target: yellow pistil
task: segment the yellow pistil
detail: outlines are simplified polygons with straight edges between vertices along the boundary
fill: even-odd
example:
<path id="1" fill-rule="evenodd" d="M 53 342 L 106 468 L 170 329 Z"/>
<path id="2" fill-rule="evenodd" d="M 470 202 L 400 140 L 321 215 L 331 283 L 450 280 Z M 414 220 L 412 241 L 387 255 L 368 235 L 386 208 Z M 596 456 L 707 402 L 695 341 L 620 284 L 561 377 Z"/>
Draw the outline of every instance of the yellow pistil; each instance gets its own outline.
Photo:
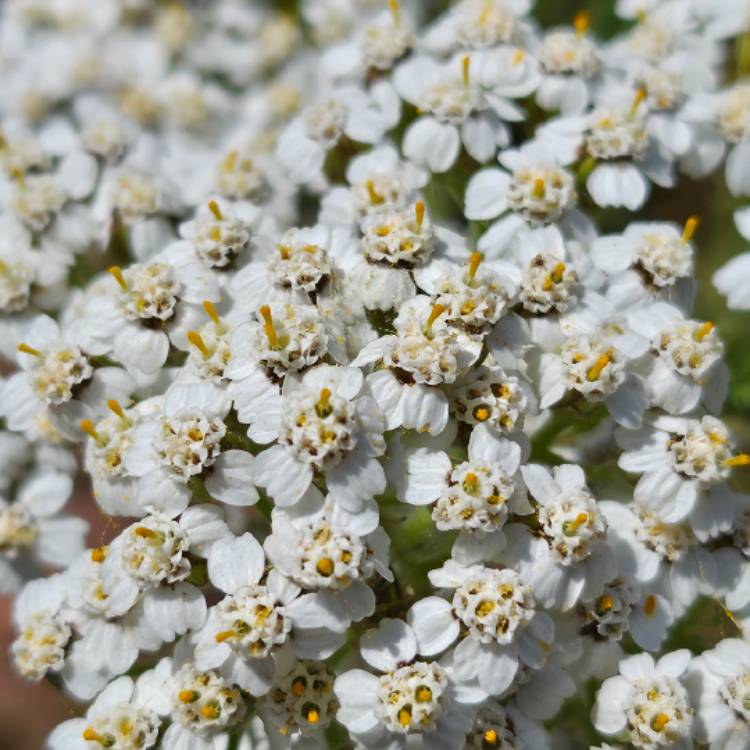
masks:
<path id="1" fill-rule="evenodd" d="M 571 536 L 575 535 L 579 528 L 585 524 L 589 519 L 588 514 L 583 512 L 578 514 L 574 520 L 570 521 L 566 521 L 563 525 L 563 532 L 565 536 Z"/>
<path id="2" fill-rule="evenodd" d="M 320 715 L 318 710 L 314 708 L 310 708 L 307 713 L 306 716 L 307 721 L 311 724 L 317 724 L 320 720 Z"/>
<path id="3" fill-rule="evenodd" d="M 418 229 L 422 226 L 424 220 L 425 212 L 425 205 L 423 201 L 418 201 L 415 206 L 416 225 Z"/>
<path id="4" fill-rule="evenodd" d="M 689 217 L 685 224 L 683 231 L 682 240 L 686 243 L 690 241 L 694 235 L 698 227 L 700 222 L 700 218 L 696 215 Z"/>
<path id="5" fill-rule="evenodd" d="M 84 419 L 79 422 L 80 429 L 88 435 L 100 445 L 105 445 L 108 441 L 98 433 L 92 421 L 88 419 Z"/>
<path id="6" fill-rule="evenodd" d="M 655 597 L 652 593 L 646 597 L 644 604 L 644 611 L 645 615 L 649 617 L 653 615 L 655 611 L 657 602 Z"/>
<path id="7" fill-rule="evenodd" d="M 101 563 L 106 559 L 108 551 L 108 547 L 104 546 L 91 549 L 90 558 L 94 563 Z"/>
<path id="8" fill-rule="evenodd" d="M 443 305 L 439 304 L 435 304 L 433 307 L 425 325 L 424 332 L 427 337 L 431 338 L 432 334 L 432 327 L 434 323 L 445 310 L 446 309 Z"/>
<path id="9" fill-rule="evenodd" d="M 32 347 L 25 343 L 22 342 L 17 345 L 17 351 L 33 356 L 38 357 L 42 357 L 42 352 Z"/>
<path id="10" fill-rule="evenodd" d="M 728 459 L 724 461 L 725 466 L 732 468 L 750 466 L 750 455 L 742 453 Z"/>
<path id="11" fill-rule="evenodd" d="M 483 738 L 483 742 L 489 746 L 493 746 L 497 745 L 498 741 L 498 735 L 495 729 L 489 729 L 484 732 Z"/>
<path id="12" fill-rule="evenodd" d="M 473 280 L 475 276 L 482 259 L 482 254 L 479 252 L 473 252 L 471 255 L 467 276 L 469 280 Z"/>
<path id="13" fill-rule="evenodd" d="M 264 305 L 259 308 L 259 311 L 264 320 L 264 330 L 265 334 L 268 339 L 271 349 L 275 349 L 279 348 L 279 338 L 275 327 L 273 321 L 270 308 L 268 305 Z"/>
<path id="14" fill-rule="evenodd" d="M 223 333 L 225 329 L 214 303 L 209 300 L 203 300 L 202 305 L 203 309 L 214 324 L 219 333 Z"/>
<path id="15" fill-rule="evenodd" d="M 320 559 L 316 565 L 316 570 L 319 575 L 326 577 L 330 577 L 334 571 L 334 563 L 332 559 L 328 557 L 324 557 Z"/>
<path id="16" fill-rule="evenodd" d="M 128 287 L 127 283 L 124 277 L 122 270 L 119 266 L 111 266 L 108 270 L 110 274 L 114 277 L 120 287 L 123 291 L 127 291 Z"/>
<path id="17" fill-rule="evenodd" d="M 601 375 L 604 369 L 612 360 L 612 352 L 606 352 L 600 356 L 592 367 L 587 372 L 587 379 L 590 383 L 596 381 Z"/>
<path id="18" fill-rule="evenodd" d="M 629 117 L 630 119 L 634 118 L 640 106 L 646 98 L 647 94 L 646 90 L 644 88 L 640 88 L 636 90 L 631 107 L 629 111 Z"/>
<path id="19" fill-rule="evenodd" d="M 321 419 L 325 418 L 331 414 L 332 410 L 330 403 L 331 391 L 327 387 L 320 390 L 320 396 L 315 408 L 317 414 Z"/>
<path id="20" fill-rule="evenodd" d="M 201 708 L 200 712 L 203 717 L 210 720 L 218 719 L 221 714 L 221 708 L 216 704 L 206 704 Z"/>
<path id="21" fill-rule="evenodd" d="M 214 639 L 218 643 L 222 643 L 229 639 L 234 637 L 238 634 L 236 630 L 230 629 L 231 630 L 222 631 L 216 634 Z"/>
<path id="22" fill-rule="evenodd" d="M 659 713 L 652 719 L 651 724 L 651 728 L 657 732 L 661 732 L 669 721 L 669 716 L 664 713 Z"/>
<path id="23" fill-rule="evenodd" d="M 395 27 L 400 27 L 401 23 L 401 8 L 399 0 L 388 0 L 388 5 L 393 21 Z"/>
<path id="24" fill-rule="evenodd" d="M 209 359 L 211 355 L 210 351 L 203 340 L 199 332 L 192 330 L 187 333 L 187 337 L 190 343 L 200 351 L 205 359 Z"/>
<path id="25" fill-rule="evenodd" d="M 468 87 L 470 80 L 470 55 L 464 55 L 461 62 L 462 68 L 462 78 L 464 85 Z"/>
<path id="26" fill-rule="evenodd" d="M 412 715 L 411 711 L 406 707 L 399 710 L 397 717 L 400 724 L 404 727 L 409 726 L 410 722 L 411 724 Z"/>
<path id="27" fill-rule="evenodd" d="M 209 209 L 217 221 L 223 221 L 223 216 L 220 209 L 218 204 L 215 200 L 211 200 L 208 204 Z"/>
<path id="28" fill-rule="evenodd" d="M 384 198 L 376 191 L 375 186 L 373 180 L 367 180 L 366 184 L 366 188 L 368 193 L 369 201 L 374 205 L 382 205 L 384 202 Z"/>
<path id="29" fill-rule="evenodd" d="M 694 331 L 693 336 L 694 340 L 699 342 L 703 340 L 707 335 L 709 335 L 714 328 L 715 327 L 713 323 L 708 321 L 701 325 Z"/>
<path id="30" fill-rule="evenodd" d="M 183 690 L 178 693 L 178 697 L 179 701 L 185 704 L 193 703 L 199 699 L 201 694 L 197 690 Z"/>
<path id="31" fill-rule="evenodd" d="M 580 11 L 574 16 L 573 25 L 577 36 L 581 37 L 586 34 L 586 33 L 590 27 L 591 21 L 591 16 L 589 12 L 585 11 Z"/>
<path id="32" fill-rule="evenodd" d="M 82 734 L 83 739 L 88 742 L 96 742 L 106 748 L 112 747 L 115 743 L 115 738 L 111 735 L 102 735 L 96 732 L 95 728 L 88 726 Z"/>
<path id="33" fill-rule="evenodd" d="M 542 200 L 545 196 L 546 190 L 545 181 L 541 178 L 537 178 L 534 182 L 532 193 L 533 198 L 537 200 Z"/>

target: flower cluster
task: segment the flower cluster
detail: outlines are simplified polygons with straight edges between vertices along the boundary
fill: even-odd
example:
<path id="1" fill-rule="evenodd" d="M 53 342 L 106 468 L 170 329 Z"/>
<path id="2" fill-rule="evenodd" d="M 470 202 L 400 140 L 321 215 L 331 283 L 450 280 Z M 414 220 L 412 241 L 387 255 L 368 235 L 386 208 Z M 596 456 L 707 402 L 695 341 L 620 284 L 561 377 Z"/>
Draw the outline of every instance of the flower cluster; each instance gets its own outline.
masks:
<path id="1" fill-rule="evenodd" d="M 293 3 L 114 0 L 6 0 L 0 14 L 0 350 L 6 365 L 0 387 L 0 593 L 14 593 L 12 663 L 28 681 L 50 680 L 83 707 L 49 735 L 48 750 L 113 750 L 321 747 L 534 750 L 579 746 L 555 720 L 568 699 L 590 694 L 594 731 L 640 750 L 750 748 L 750 497 L 738 493 L 733 475 L 750 463 L 720 415 L 730 379 L 718 330 L 694 313 L 697 215 L 672 224 L 641 212 L 654 192 L 721 170 L 733 197 L 750 197 L 750 16 L 742 0 L 618 0 L 619 36 L 599 40 L 584 12 L 562 27 L 542 29 L 528 0 L 457 0 L 448 4 L 369 0 L 303 0 Z M 699 655 L 675 647 L 670 637 L 705 596 L 719 601 L 734 632 Z M 750 309 L 750 252 L 717 271 L 712 282 L 733 309 Z M 64 508 L 81 476 L 91 481 L 90 504 L 118 522 L 90 548 L 87 523 Z M 739 75 L 727 75 L 726 51 L 737 38 Z M 737 229 L 750 241 L 749 207 L 736 210 Z"/>

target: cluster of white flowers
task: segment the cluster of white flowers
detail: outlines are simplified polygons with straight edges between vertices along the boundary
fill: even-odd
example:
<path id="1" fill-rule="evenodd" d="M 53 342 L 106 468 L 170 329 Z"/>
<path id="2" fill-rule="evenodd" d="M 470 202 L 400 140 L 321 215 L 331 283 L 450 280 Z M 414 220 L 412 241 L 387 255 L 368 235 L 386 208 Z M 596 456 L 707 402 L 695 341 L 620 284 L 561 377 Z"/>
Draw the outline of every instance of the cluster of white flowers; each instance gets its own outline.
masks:
<path id="1" fill-rule="evenodd" d="M 609 41 L 597 39 L 584 12 L 563 27 L 542 29 L 529 0 L 310 0 L 264 3 L 253 0 L 5 0 L 0 18 L 0 354 L 7 364 L 0 389 L 0 593 L 14 593 L 12 663 L 28 681 L 50 680 L 82 707 L 48 737 L 48 750 L 198 750 L 351 747 L 373 750 L 541 750 L 583 747 L 555 721 L 568 698 L 590 695 L 592 732 L 640 750 L 750 749 L 750 498 L 734 490 L 732 475 L 750 462 L 719 417 L 730 379 L 715 323 L 693 317 L 698 217 L 685 215 L 680 224 L 645 219 L 650 194 L 721 169 L 737 207 L 750 192 L 750 76 L 750 6 L 746 0 L 609 0 L 625 29 Z M 698 655 L 668 640 L 703 596 L 718 600 L 734 633 Z M 64 509 L 77 479 L 91 480 L 91 504 L 120 522 L 88 548 L 86 522 Z M 750 309 L 750 251 L 731 260 L 712 279 L 733 309 Z M 750 207 L 738 207 L 736 227 L 750 241 Z M 736 40 L 739 74 L 728 73 L 728 50 Z"/>

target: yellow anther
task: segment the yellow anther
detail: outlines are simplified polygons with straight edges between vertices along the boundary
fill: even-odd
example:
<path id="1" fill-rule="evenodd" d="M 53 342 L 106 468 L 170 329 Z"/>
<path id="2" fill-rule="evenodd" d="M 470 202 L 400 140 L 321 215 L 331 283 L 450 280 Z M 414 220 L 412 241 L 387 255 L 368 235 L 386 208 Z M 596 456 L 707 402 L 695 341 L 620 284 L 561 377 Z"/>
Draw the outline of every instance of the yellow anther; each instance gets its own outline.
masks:
<path id="1" fill-rule="evenodd" d="M 612 352 L 606 352 L 600 356 L 592 367 L 587 372 L 587 379 L 590 383 L 596 381 L 601 375 L 604 369 L 612 360 Z"/>
<path id="2" fill-rule="evenodd" d="M 587 32 L 590 27 L 591 21 L 591 16 L 589 12 L 585 11 L 580 11 L 575 15 L 573 22 L 573 26 L 577 35 L 582 36 Z"/>
<path id="3" fill-rule="evenodd" d="M 267 338 L 268 338 L 269 344 L 272 349 L 276 349 L 279 345 L 279 340 L 277 332 L 273 322 L 270 308 L 268 305 L 264 305 L 259 308 L 259 311 L 264 320 L 264 331 Z"/>
<path id="4" fill-rule="evenodd" d="M 234 171 L 237 163 L 238 157 L 238 151 L 234 149 L 228 153 L 223 163 L 222 167 L 225 172 L 229 172 Z"/>
<path id="5" fill-rule="evenodd" d="M 479 480 L 477 476 L 474 472 L 467 472 L 465 476 L 463 482 L 463 487 L 465 492 L 471 493 L 475 491 L 479 486 Z"/>
<path id="6" fill-rule="evenodd" d="M 694 340 L 700 342 L 707 336 L 711 333 L 715 326 L 712 322 L 708 321 L 701 325 L 694 331 L 693 336 Z"/>
<path id="7" fill-rule="evenodd" d="M 646 98 L 647 92 L 644 88 L 640 88 L 636 90 L 631 107 L 629 113 L 629 117 L 632 119 L 636 114 L 640 106 Z"/>
<path id="8" fill-rule="evenodd" d="M 432 327 L 435 322 L 446 309 L 445 306 L 438 303 L 433 306 L 425 325 L 425 331 L 429 337 L 432 332 Z"/>
<path id="9" fill-rule="evenodd" d="M 200 697 L 201 693 L 195 690 L 186 689 L 179 692 L 178 697 L 179 701 L 186 704 L 196 702 Z"/>
<path id="10" fill-rule="evenodd" d="M 329 388 L 323 388 L 320 392 L 320 396 L 315 408 L 317 415 L 322 419 L 330 415 L 332 411 L 330 400 L 332 394 Z"/>
<path id="11" fill-rule="evenodd" d="M 88 435 L 98 443 L 103 445 L 106 441 L 97 431 L 92 421 L 88 419 L 84 419 L 79 422 L 80 429 Z"/>
<path id="12" fill-rule="evenodd" d="M 423 703 L 427 703 L 431 701 L 433 696 L 432 691 L 429 687 L 425 686 L 420 686 L 415 693 L 417 702 Z"/>
<path id="13" fill-rule="evenodd" d="M 107 403 L 108 408 L 116 415 L 125 421 L 127 418 L 125 412 L 122 407 L 118 401 L 114 399 L 109 399 Z"/>
<path id="14" fill-rule="evenodd" d="M 317 724 L 320 720 L 320 716 L 319 711 L 314 708 L 310 708 L 307 713 L 306 717 L 307 721 L 311 724 Z"/>
<path id="15" fill-rule="evenodd" d="M 553 270 L 551 274 L 551 278 L 554 284 L 558 284 L 562 282 L 566 268 L 566 264 L 562 262 L 558 262 Z"/>
<path id="16" fill-rule="evenodd" d="M 491 600 L 485 599 L 478 604 L 475 609 L 475 614 L 481 618 L 486 617 L 493 612 L 496 607 L 496 603 Z"/>
<path id="17" fill-rule="evenodd" d="M 293 693 L 296 697 L 300 697 L 303 695 L 306 688 L 306 681 L 304 677 L 298 677 L 293 680 L 291 688 Z"/>
<path id="18" fill-rule="evenodd" d="M 399 0 L 389 0 L 388 3 L 389 9 L 395 26 L 399 27 L 401 23 L 401 8 Z"/>
<path id="19" fill-rule="evenodd" d="M 42 352 L 32 347 L 25 343 L 22 342 L 17 345 L 17 351 L 33 356 L 38 357 L 42 357 Z"/>
<path id="20" fill-rule="evenodd" d="M 222 213 L 218 204 L 215 200 L 211 200 L 208 204 L 209 209 L 217 221 L 222 221 L 223 217 Z"/>
<path id="21" fill-rule="evenodd" d="M 216 704 L 205 704 L 200 710 L 201 715 L 205 718 L 210 720 L 219 718 L 221 714 L 221 708 Z"/>
<path id="22" fill-rule="evenodd" d="M 384 198 L 376 191 L 375 186 L 373 180 L 367 180 L 366 184 L 366 188 L 368 193 L 369 201 L 374 205 L 382 205 L 384 202 Z"/>
<path id="23" fill-rule="evenodd" d="M 571 536 L 575 535 L 579 528 L 589 521 L 589 515 L 583 512 L 578 514 L 574 520 L 570 521 L 566 521 L 563 525 L 563 532 L 565 536 Z"/>
<path id="24" fill-rule="evenodd" d="M 399 710 L 397 717 L 400 724 L 404 727 L 409 726 L 410 722 L 411 724 L 412 715 L 411 711 L 407 708 L 403 708 Z"/>
<path id="25" fill-rule="evenodd" d="M 144 526 L 139 526 L 134 529 L 133 533 L 137 536 L 143 538 L 157 540 L 161 539 L 163 541 L 164 537 L 161 533 L 148 528 Z"/>
<path id="26" fill-rule="evenodd" d="M 470 64 L 471 60 L 469 55 L 464 55 L 461 62 L 462 68 L 462 79 L 465 86 L 468 86 L 470 81 Z"/>
<path id="27" fill-rule="evenodd" d="M 514 52 L 511 61 L 513 65 L 518 65 L 524 61 L 526 57 L 526 54 L 524 50 L 518 47 Z"/>
<path id="28" fill-rule="evenodd" d="M 471 280 L 474 279 L 477 271 L 482 259 L 482 254 L 479 252 L 473 252 L 471 255 L 467 277 Z"/>
<path id="29" fill-rule="evenodd" d="M 190 343 L 200 351 L 205 359 L 210 359 L 211 353 L 204 341 L 199 332 L 192 330 L 187 333 L 187 337 Z"/>
<path id="30" fill-rule="evenodd" d="M 316 570 L 318 574 L 325 577 L 329 577 L 333 574 L 334 570 L 334 563 L 332 559 L 328 557 L 324 557 L 320 559 L 316 565 Z"/>
<path id="31" fill-rule="evenodd" d="M 104 546 L 91 549 L 90 558 L 94 563 L 101 563 L 106 559 L 108 551 L 108 547 Z"/>
<path id="32" fill-rule="evenodd" d="M 215 641 L 218 643 L 222 643 L 234 637 L 238 634 L 236 630 L 230 629 L 231 630 L 221 631 L 215 635 Z"/>
<path id="33" fill-rule="evenodd" d="M 695 215 L 690 217 L 689 217 L 685 224 L 683 231 L 682 240 L 686 243 L 690 241 L 694 235 L 700 223 L 700 218 Z"/>
<path id="34" fill-rule="evenodd" d="M 597 610 L 601 613 L 605 613 L 610 611 L 614 606 L 614 600 L 612 596 L 608 595 L 604 595 L 599 599 Z"/>
<path id="35" fill-rule="evenodd" d="M 425 212 L 425 205 L 423 201 L 418 201 L 415 206 L 415 210 L 416 224 L 417 228 L 421 228 L 424 220 Z"/>
<path id="36" fill-rule="evenodd" d="M 725 466 L 733 468 L 737 467 L 741 467 L 750 466 L 750 455 L 742 453 L 728 459 L 724 461 Z"/>
<path id="37" fill-rule="evenodd" d="M 534 182 L 532 193 L 533 199 L 540 200 L 544 198 L 546 193 L 546 187 L 544 179 L 538 177 Z"/>
<path id="38" fill-rule="evenodd" d="M 483 741 L 486 745 L 493 746 L 498 745 L 498 735 L 495 729 L 487 729 L 483 735 Z"/>
<path id="39" fill-rule="evenodd" d="M 651 594 L 646 597 L 644 604 L 644 611 L 645 615 L 649 617 L 653 615 L 656 609 L 656 605 L 657 601 L 655 595 Z"/>
<path id="40" fill-rule="evenodd" d="M 487 407 L 481 405 L 474 408 L 472 412 L 473 417 L 478 421 L 481 422 L 487 421 L 491 415 L 491 410 Z"/>
<path id="41" fill-rule="evenodd" d="M 668 715 L 664 713 L 659 713 L 652 719 L 651 724 L 652 729 L 657 732 L 661 732 L 670 720 Z"/>
<path id="42" fill-rule="evenodd" d="M 204 300 L 202 304 L 203 309 L 219 331 L 222 332 L 224 328 L 220 317 L 213 302 L 209 300 Z"/>
<path id="43" fill-rule="evenodd" d="M 111 266 L 108 270 L 109 272 L 115 279 L 122 290 L 127 290 L 128 288 L 127 283 L 124 277 L 122 270 L 119 266 Z"/>
<path id="44" fill-rule="evenodd" d="M 82 734 L 83 739 L 88 742 L 95 742 L 106 748 L 114 746 L 116 740 L 113 736 L 108 734 L 104 735 L 98 734 L 93 727 L 88 726 Z"/>

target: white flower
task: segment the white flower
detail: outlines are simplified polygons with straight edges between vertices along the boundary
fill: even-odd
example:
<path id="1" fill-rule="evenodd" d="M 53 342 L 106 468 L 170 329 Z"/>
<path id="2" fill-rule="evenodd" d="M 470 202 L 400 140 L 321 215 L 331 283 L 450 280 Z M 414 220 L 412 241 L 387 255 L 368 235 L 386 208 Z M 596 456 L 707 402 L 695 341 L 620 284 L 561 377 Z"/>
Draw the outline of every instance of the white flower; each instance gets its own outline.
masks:
<path id="1" fill-rule="evenodd" d="M 695 719 L 695 733 L 698 738 L 717 750 L 729 750 L 747 745 L 750 741 L 750 713 L 748 709 L 750 689 L 750 647 L 747 641 L 731 638 L 722 639 L 713 649 L 704 652 L 691 662 L 688 673 L 687 684 L 693 698 L 696 712 Z"/>
<path id="2" fill-rule="evenodd" d="M 450 560 L 441 568 L 430 572 L 429 576 L 432 584 L 443 589 L 452 589 L 447 598 L 428 597 L 417 602 L 407 613 L 407 619 L 416 636 L 419 653 L 429 656 L 442 652 L 464 634 L 464 639 L 454 648 L 453 659 L 456 676 L 468 682 L 476 677 L 481 688 L 489 695 L 500 695 L 511 685 L 521 661 L 533 669 L 544 665 L 546 651 L 554 636 L 554 626 L 550 616 L 536 611 L 532 589 L 510 568 L 498 569 L 477 565 L 465 567 Z"/>
<path id="3" fill-rule="evenodd" d="M 712 278 L 713 285 L 719 292 L 727 298 L 727 304 L 730 309 L 740 310 L 750 309 L 750 299 L 747 295 L 747 286 L 743 283 L 750 268 L 750 253 L 744 252 L 731 259 L 715 272 Z M 737 228 L 741 235 L 746 239 L 750 239 L 750 210 L 743 208 L 736 211 L 734 217 Z"/>
<path id="4" fill-rule="evenodd" d="M 374 400 L 363 391 L 363 376 L 358 369 L 319 365 L 299 379 L 287 378 L 283 395 L 270 395 L 258 404 L 255 422 L 247 433 L 254 439 L 264 443 L 278 439 L 278 443 L 256 456 L 254 471 L 256 484 L 266 488 L 279 506 L 293 505 L 304 495 L 316 475 L 324 475 L 331 500 L 347 509 L 355 511 L 385 488 L 385 475 L 377 458 L 386 450 L 382 435 L 384 427 L 382 417 Z"/>
<path id="5" fill-rule="evenodd" d="M 470 691 L 462 693 L 450 669 L 437 662 L 414 661 L 417 654 L 417 641 L 413 630 L 403 621 L 385 618 L 377 629 L 368 631 L 362 636 L 360 649 L 363 657 L 372 667 L 383 673 L 379 677 L 361 669 L 352 669 L 339 676 L 333 686 L 340 703 L 337 718 L 365 748 L 381 748 L 388 743 L 402 748 L 410 735 L 420 735 L 425 748 L 457 747 L 470 726 L 470 708 L 466 705 L 482 700 Z"/>
<path id="6" fill-rule="evenodd" d="M 491 701 L 480 707 L 471 729 L 467 734 L 464 747 L 468 750 L 485 750 L 489 747 L 499 750 L 510 750 L 517 747 L 548 750 L 550 746 L 550 738 L 545 728 L 538 722 L 530 718 L 513 703 L 501 704 Z"/>
<path id="7" fill-rule="evenodd" d="M 690 736 L 693 714 L 687 692 L 680 679 L 688 666 L 690 659 L 690 652 L 684 649 L 666 654 L 656 664 L 648 653 L 625 658 L 619 665 L 620 674 L 606 680 L 598 692 L 593 714 L 594 725 L 600 733 L 612 736 L 622 733 L 634 747 L 649 750 L 677 747 L 692 748 Z"/>
<path id="8" fill-rule="evenodd" d="M 88 523 L 82 519 L 60 513 L 74 489 L 72 479 L 67 475 L 41 471 L 22 482 L 12 504 L 0 497 L 0 590 L 6 593 L 19 588 L 26 567 L 40 566 L 65 567 L 84 549 L 85 536 L 88 530 Z"/>

